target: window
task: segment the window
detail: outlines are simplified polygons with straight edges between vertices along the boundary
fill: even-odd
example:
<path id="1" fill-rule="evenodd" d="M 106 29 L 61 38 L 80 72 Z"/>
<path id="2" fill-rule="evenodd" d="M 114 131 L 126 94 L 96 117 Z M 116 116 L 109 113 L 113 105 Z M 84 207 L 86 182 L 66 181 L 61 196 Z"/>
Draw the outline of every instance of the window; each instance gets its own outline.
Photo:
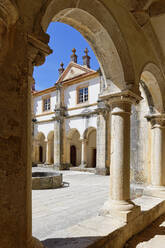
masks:
<path id="1" fill-rule="evenodd" d="M 48 98 L 43 99 L 43 111 L 47 111 L 50 110 L 50 97 Z"/>
<path id="2" fill-rule="evenodd" d="M 88 101 L 88 87 L 84 87 L 84 88 L 79 89 L 78 100 L 79 103 L 82 103 Z"/>

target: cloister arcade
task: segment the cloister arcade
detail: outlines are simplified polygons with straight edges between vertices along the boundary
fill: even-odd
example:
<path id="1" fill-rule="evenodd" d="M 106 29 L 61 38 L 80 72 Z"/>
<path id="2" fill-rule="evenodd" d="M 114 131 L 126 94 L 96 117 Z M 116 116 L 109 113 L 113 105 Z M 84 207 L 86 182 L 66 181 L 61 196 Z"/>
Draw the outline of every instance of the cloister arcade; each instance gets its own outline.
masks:
<path id="1" fill-rule="evenodd" d="M 91 127 L 90 127 L 85 130 L 82 139 L 77 129 L 72 129 L 68 132 L 65 142 L 64 140 L 64 144 L 68 144 L 65 151 L 66 152 L 65 156 L 67 157 L 67 160 L 71 167 L 84 165 L 87 168 L 95 168 L 96 166 L 96 129 Z M 54 132 L 53 131 L 49 132 L 47 138 L 43 133 L 39 132 L 35 138 L 34 136 L 34 155 L 33 162 L 36 164 L 42 164 L 52 165 L 53 167 L 54 161 Z M 84 144 L 84 149 L 83 147 Z"/>
<path id="2" fill-rule="evenodd" d="M 108 237 L 100 247 L 123 247 L 125 242 L 132 236 L 140 231 L 165 212 L 165 111 L 164 107 L 165 101 L 165 90 L 164 35 L 161 31 L 164 24 L 165 6 L 164 2 L 159 0 L 134 1 L 78 0 L 53 0 L 43 1 L 37 0 L 28 2 L 23 0 L 17 1 L 4 0 L 0 4 L 0 75 L 1 80 L 0 103 L 1 116 L 0 123 L 0 177 L 1 181 L 0 192 L 0 213 L 1 217 L 0 226 L 0 247 L 5 248 L 38 248 L 43 246 L 40 241 L 32 237 L 31 180 L 31 86 L 33 82 L 33 67 L 43 64 L 46 56 L 52 52 L 48 45 L 49 38 L 45 31 L 51 21 L 58 21 L 66 23 L 77 29 L 87 40 L 98 58 L 105 82 L 98 105 L 98 121 L 97 136 L 101 138 L 97 144 L 97 155 L 100 167 L 105 160 L 106 147 L 106 114 L 110 115 L 110 151 L 110 189 L 109 196 L 100 213 L 101 215 L 114 217 L 125 224 L 119 235 Z M 142 101 L 140 86 L 140 81 L 144 82 L 149 92 L 148 98 L 152 97 L 152 106 L 147 117 L 149 128 L 147 139 L 150 144 L 148 163 L 145 158 L 147 169 L 146 175 L 147 179 L 145 194 L 152 197 L 148 199 L 149 204 L 155 198 L 159 198 L 160 203 L 155 206 L 155 211 L 148 207 L 144 214 L 140 206 L 130 199 L 130 175 L 131 109 Z M 40 133 L 38 140 L 40 159 L 46 159 L 44 153 L 45 146 L 43 141 L 44 137 Z M 59 114 L 54 127 L 57 132 L 63 112 L 59 109 Z M 48 141 L 52 140 L 53 133 L 48 137 Z M 52 154 L 46 158 L 52 160 Z M 93 135 L 89 131 L 88 138 Z M 143 204 L 143 197 L 140 202 Z"/>

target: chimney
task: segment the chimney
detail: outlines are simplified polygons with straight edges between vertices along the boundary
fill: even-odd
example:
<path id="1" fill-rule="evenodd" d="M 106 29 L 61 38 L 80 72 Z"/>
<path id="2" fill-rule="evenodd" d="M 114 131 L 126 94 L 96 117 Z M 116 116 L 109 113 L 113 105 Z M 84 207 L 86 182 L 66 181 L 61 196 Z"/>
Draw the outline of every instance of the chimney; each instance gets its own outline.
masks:
<path id="1" fill-rule="evenodd" d="M 58 69 L 59 73 L 59 75 L 60 77 L 65 69 L 63 67 L 64 65 L 62 61 L 60 65 L 62 67 Z"/>
<path id="2" fill-rule="evenodd" d="M 86 48 L 84 52 L 85 54 L 86 55 L 82 57 L 83 59 L 83 65 L 88 68 L 90 68 L 90 56 L 88 56 L 88 49 Z"/>
<path id="3" fill-rule="evenodd" d="M 75 63 L 77 63 L 77 55 L 74 53 L 76 53 L 76 49 L 74 47 L 72 50 L 73 54 L 71 56 L 71 61 Z"/>

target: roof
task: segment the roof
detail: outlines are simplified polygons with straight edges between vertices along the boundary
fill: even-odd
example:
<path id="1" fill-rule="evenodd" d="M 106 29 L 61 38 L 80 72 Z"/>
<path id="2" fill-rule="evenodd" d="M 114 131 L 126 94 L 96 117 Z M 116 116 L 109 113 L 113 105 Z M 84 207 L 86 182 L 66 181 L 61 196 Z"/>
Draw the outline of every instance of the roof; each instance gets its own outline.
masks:
<path id="1" fill-rule="evenodd" d="M 47 94 L 51 92 L 56 90 L 56 85 L 60 83 L 65 86 L 70 86 L 68 85 L 74 84 L 88 80 L 94 77 L 96 77 L 100 74 L 96 71 L 91 69 L 73 62 L 70 62 L 55 84 L 51 87 L 40 91 L 36 91 L 32 92 L 33 96 L 37 96 Z"/>

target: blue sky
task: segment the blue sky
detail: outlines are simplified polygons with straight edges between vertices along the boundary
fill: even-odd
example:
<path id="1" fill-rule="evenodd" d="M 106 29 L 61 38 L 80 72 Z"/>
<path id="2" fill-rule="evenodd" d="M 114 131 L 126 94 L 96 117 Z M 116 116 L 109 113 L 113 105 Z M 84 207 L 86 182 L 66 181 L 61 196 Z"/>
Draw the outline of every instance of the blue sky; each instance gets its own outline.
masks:
<path id="1" fill-rule="evenodd" d="M 76 47 L 76 53 L 78 56 L 78 64 L 82 64 L 82 56 L 84 55 L 84 51 L 86 47 L 87 47 L 89 51 L 89 55 L 91 58 L 91 68 L 96 70 L 100 67 L 99 66 L 98 62 L 91 48 L 87 42 L 79 32 L 70 26 L 62 23 L 57 22 L 55 23 L 51 23 L 48 28 L 47 32 L 50 36 L 50 40 L 49 45 L 53 52 L 52 54 L 46 57 L 46 61 L 45 62 L 42 66 L 36 67 L 34 69 L 34 74 L 33 74 L 36 84 L 36 90 L 40 90 L 53 86 L 54 84 L 57 80 L 59 76 L 58 71 L 61 62 L 65 63 L 64 64 L 64 68 L 67 68 L 66 67 L 70 61 L 70 57 L 72 53 L 72 49 Z"/>

